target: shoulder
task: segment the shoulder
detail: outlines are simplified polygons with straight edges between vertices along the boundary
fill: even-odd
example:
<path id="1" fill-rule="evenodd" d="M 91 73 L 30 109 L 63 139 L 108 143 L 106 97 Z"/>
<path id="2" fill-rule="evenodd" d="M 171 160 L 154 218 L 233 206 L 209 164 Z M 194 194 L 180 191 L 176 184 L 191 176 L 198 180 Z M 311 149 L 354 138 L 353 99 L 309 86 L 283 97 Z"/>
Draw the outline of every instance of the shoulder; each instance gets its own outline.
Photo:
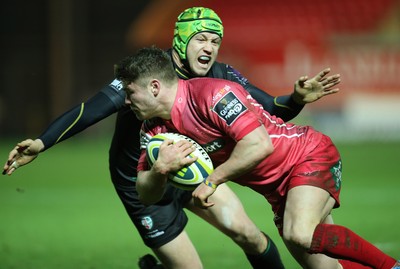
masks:
<path id="1" fill-rule="evenodd" d="M 208 77 L 198 77 L 185 81 L 190 89 L 190 91 L 206 93 L 208 93 L 220 90 L 222 88 L 231 87 L 235 87 L 239 86 L 235 82 L 220 78 Z"/>
<path id="2" fill-rule="evenodd" d="M 202 99 L 207 100 L 213 103 L 224 95 L 228 92 L 238 92 L 245 91 L 243 87 L 239 84 L 235 82 L 224 79 L 216 78 L 211 78 L 204 77 L 200 78 L 196 78 L 185 81 L 187 84 L 188 97 L 189 99 L 198 101 Z"/>
<path id="3" fill-rule="evenodd" d="M 212 67 L 209 73 L 209 77 L 220 78 L 232 81 L 240 84 L 243 86 L 247 86 L 249 83 L 248 79 L 242 75 L 239 71 L 232 66 L 228 64 L 225 63 L 215 62 Z"/>
<path id="4" fill-rule="evenodd" d="M 207 75 L 208 77 L 213 78 L 218 78 L 225 79 L 227 78 L 228 66 L 227 64 L 218 62 L 214 62 L 214 63 L 211 68 Z"/>

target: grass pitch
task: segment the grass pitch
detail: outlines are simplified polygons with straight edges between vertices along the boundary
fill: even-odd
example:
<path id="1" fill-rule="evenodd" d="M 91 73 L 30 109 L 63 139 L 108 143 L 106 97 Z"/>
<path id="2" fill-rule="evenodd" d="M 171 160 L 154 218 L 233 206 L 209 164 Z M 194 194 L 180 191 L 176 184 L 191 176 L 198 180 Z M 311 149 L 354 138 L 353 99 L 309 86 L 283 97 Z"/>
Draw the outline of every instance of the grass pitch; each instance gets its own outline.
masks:
<path id="1" fill-rule="evenodd" d="M 137 261 L 139 257 L 149 252 L 142 242 L 115 193 L 109 178 L 107 156 L 110 139 L 97 139 L 73 138 L 56 146 L 43 154 L 31 164 L 18 170 L 12 177 L 2 176 L 0 182 L 0 269 L 22 268 L 27 269 L 77 269 L 108 269 L 112 268 L 127 269 L 137 268 Z M 400 218 L 400 178 L 397 170 L 400 158 L 400 142 L 392 143 L 377 143 L 368 142 L 361 144 L 338 144 L 343 161 L 342 207 L 333 211 L 336 223 L 347 226 L 392 256 L 400 259 L 400 230 L 398 226 Z M 244 255 L 238 247 L 218 231 L 194 215 L 188 213 L 190 219 L 187 229 L 201 256 L 206 269 L 235 268 L 250 268 Z M 241 199 L 248 213 L 261 229 L 270 235 L 278 246 L 287 269 L 299 268 L 284 247 L 272 222 L 272 215 L 269 204 L 259 195 L 243 187 L 230 184 Z M 1 165 L 5 162 L 8 152 L 17 141 L 0 141 L 0 156 Z"/>

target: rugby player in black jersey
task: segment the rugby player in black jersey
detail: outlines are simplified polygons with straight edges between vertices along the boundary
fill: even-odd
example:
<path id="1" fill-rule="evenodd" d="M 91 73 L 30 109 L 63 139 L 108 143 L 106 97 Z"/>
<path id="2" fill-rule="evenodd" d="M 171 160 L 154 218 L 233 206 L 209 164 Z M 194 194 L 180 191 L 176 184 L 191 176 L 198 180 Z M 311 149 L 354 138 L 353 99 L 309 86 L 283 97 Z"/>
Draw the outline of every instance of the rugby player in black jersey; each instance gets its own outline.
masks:
<path id="1" fill-rule="evenodd" d="M 124 105 L 125 94 L 120 81 L 114 80 L 85 102 L 74 107 L 53 121 L 43 133 L 35 140 L 28 139 L 21 142 L 11 151 L 2 173 L 11 175 L 17 168 L 32 161 L 42 152 L 84 130 L 88 127 L 117 112 L 115 130 L 109 152 L 109 167 L 112 181 L 116 191 L 128 214 L 145 243 L 156 255 L 162 263 L 158 268 L 190 269 L 203 268 L 201 261 L 185 230 L 188 219 L 183 209 L 186 208 L 207 221 L 232 239 L 245 253 L 253 268 L 284 268 L 277 249 L 273 241 L 259 230 L 246 214 L 239 200 L 226 184 L 221 185 L 213 197 L 216 206 L 205 210 L 195 207 L 191 198 L 191 192 L 169 187 L 161 201 L 154 206 L 144 206 L 139 201 L 135 186 L 137 160 L 140 152 L 139 132 L 141 124 L 129 107 Z M 274 97 L 253 85 L 230 65 L 215 61 L 223 38 L 223 25 L 217 14 L 211 8 L 195 7 L 186 10 L 180 14 L 176 23 L 172 48 L 168 51 L 172 57 L 175 69 L 180 78 L 185 79 L 196 77 L 209 77 L 222 78 L 240 83 L 267 111 L 287 121 L 293 119 L 302 109 L 304 104 L 315 101 L 324 96 L 338 91 L 334 86 L 340 82 L 340 75 L 326 76 L 331 70 L 325 69 L 313 78 L 302 77 L 295 84 L 295 88 L 292 94 L 284 96 Z M 141 268 L 149 268 L 144 259 L 140 264 Z"/>

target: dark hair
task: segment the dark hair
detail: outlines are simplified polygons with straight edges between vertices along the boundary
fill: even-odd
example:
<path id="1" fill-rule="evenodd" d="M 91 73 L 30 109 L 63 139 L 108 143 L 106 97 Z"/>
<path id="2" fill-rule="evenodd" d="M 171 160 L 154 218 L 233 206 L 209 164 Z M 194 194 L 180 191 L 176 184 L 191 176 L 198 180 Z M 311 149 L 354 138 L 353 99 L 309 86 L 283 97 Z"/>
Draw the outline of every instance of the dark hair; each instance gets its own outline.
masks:
<path id="1" fill-rule="evenodd" d="M 140 49 L 135 55 L 129 56 L 123 59 L 115 68 L 115 77 L 120 80 L 124 83 L 128 84 L 132 82 L 137 83 L 141 79 L 150 77 L 159 79 L 167 83 L 174 82 L 177 78 L 177 76 L 174 69 L 170 55 L 166 52 L 154 46 Z"/>

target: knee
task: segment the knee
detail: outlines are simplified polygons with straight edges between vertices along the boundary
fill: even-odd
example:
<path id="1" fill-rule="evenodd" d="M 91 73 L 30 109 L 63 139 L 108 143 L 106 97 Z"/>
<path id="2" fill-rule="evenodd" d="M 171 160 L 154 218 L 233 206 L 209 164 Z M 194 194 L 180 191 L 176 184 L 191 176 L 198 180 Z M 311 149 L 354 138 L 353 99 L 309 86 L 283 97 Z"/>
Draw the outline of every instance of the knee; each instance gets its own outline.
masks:
<path id="1" fill-rule="evenodd" d="M 313 230 L 315 229 L 305 226 L 299 226 L 294 225 L 288 226 L 288 227 L 284 225 L 283 233 L 282 237 L 285 242 L 296 246 L 307 250 L 310 248 L 312 240 L 313 234 Z"/>
<path id="2" fill-rule="evenodd" d="M 233 241 L 238 242 L 244 242 L 251 241 L 258 236 L 260 232 L 255 225 L 247 225 L 247 223 L 240 221 L 234 221 L 236 222 L 232 222 L 227 225 L 225 224 L 223 229 L 225 234 L 230 237 Z"/>
<path id="3" fill-rule="evenodd" d="M 225 231 L 225 235 L 226 234 L 239 246 L 243 249 L 246 253 L 256 255 L 262 253 L 265 249 L 267 245 L 267 240 L 264 234 L 252 223 L 248 223 L 238 222 Z"/>
<path id="4" fill-rule="evenodd" d="M 217 205 L 210 209 L 214 211 L 210 216 L 215 218 L 208 220 L 216 227 L 226 235 L 228 236 L 247 253 L 252 254 L 257 254 L 262 253 L 265 249 L 267 240 L 260 230 L 258 228 L 250 219 L 247 215 L 240 201 L 234 193 L 224 184 L 222 184 L 212 198 L 212 200 Z"/>

